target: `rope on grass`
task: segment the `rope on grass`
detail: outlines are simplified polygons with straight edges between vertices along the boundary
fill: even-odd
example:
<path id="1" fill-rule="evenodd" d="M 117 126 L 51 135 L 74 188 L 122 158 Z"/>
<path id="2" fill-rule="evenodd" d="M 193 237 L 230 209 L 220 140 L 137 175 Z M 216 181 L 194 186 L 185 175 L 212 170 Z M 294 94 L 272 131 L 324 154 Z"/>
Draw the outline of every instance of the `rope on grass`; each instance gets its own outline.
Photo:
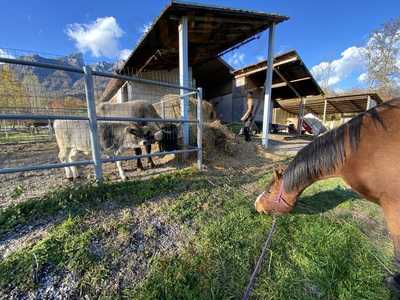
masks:
<path id="1" fill-rule="evenodd" d="M 258 259 L 257 263 L 251 276 L 245 292 L 243 296 L 242 300 L 248 300 L 251 294 L 256 278 L 257 274 L 258 274 L 265 255 L 270 246 L 272 239 L 272 237 L 275 231 L 276 227 L 276 220 L 275 216 L 274 216 L 271 229 L 269 230 L 267 238 L 263 246 L 262 251 Z"/>

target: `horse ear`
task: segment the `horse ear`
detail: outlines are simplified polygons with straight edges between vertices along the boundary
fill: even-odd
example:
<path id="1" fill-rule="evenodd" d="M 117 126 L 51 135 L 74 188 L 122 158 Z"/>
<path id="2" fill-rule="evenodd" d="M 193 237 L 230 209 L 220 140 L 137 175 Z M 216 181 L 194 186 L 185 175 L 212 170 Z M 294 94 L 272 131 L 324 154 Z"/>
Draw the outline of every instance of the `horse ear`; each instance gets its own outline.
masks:
<path id="1" fill-rule="evenodd" d="M 281 178 L 282 174 L 281 172 L 280 174 L 280 171 L 276 169 L 274 169 L 273 172 L 273 176 L 275 180 L 277 180 Z"/>
<path id="2" fill-rule="evenodd" d="M 279 164 L 280 165 L 275 166 L 273 172 L 274 178 L 276 179 L 280 179 L 282 177 L 284 170 L 285 169 L 283 165 Z"/>

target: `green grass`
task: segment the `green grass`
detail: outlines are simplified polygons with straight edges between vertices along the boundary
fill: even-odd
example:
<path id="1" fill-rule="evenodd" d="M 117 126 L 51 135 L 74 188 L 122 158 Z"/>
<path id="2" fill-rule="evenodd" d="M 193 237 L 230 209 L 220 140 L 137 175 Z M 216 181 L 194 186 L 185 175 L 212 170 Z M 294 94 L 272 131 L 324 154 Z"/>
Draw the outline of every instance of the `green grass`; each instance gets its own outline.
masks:
<path id="1" fill-rule="evenodd" d="M 23 143 L 36 141 L 40 141 L 50 139 L 48 132 L 46 133 L 33 134 L 26 132 L 12 132 L 7 135 L 3 134 L 5 133 L 0 133 L 0 144 L 17 143 Z"/>
<path id="2" fill-rule="evenodd" d="M 210 196 L 202 193 L 196 197 L 183 199 L 172 208 L 172 217 L 186 217 L 198 219 L 201 229 L 195 240 L 181 253 L 172 257 L 163 257 L 155 261 L 151 272 L 144 282 L 131 295 L 138 299 L 223 299 L 240 298 L 245 288 L 255 262 L 272 221 L 271 217 L 255 214 L 251 203 L 238 191 L 226 191 L 226 187 L 219 191 L 217 199 L 208 200 Z M 320 215 L 296 213 L 295 214 L 278 218 L 278 229 L 273 239 L 272 247 L 262 270 L 258 277 L 254 295 L 260 299 L 387 299 L 388 293 L 382 283 L 384 269 L 375 256 L 380 257 L 389 265 L 388 257 L 384 257 L 379 249 L 374 249 L 357 227 L 352 223 L 343 223 Z M 205 212 L 197 208 L 204 207 L 204 203 L 208 203 L 212 208 Z M 310 196 L 320 186 L 305 193 Z M 342 193 L 347 197 L 350 193 L 341 188 Z M 336 185 L 341 183 L 334 181 L 327 185 Z M 320 200 L 318 195 L 313 195 L 315 201 Z"/>
<path id="3" fill-rule="evenodd" d="M 78 290 L 93 297 L 141 299 L 229 299 L 241 297 L 272 222 L 272 217 L 255 213 L 253 203 L 255 194 L 250 196 L 242 190 L 243 176 L 210 176 L 189 170 L 144 181 L 121 183 L 107 183 L 100 186 L 90 185 L 51 193 L 48 197 L 10 208 L 0 214 L 0 227 L 5 233 L 19 224 L 25 224 L 38 217 L 50 216 L 63 209 L 70 216 L 53 228 L 49 235 L 34 244 L 15 252 L 0 262 L 0 285 L 4 288 L 11 285 L 22 291 L 30 291 L 36 289 L 35 275 L 48 268 L 62 272 L 74 272 L 80 279 Z M 382 244 L 376 245 L 361 230 L 365 224 L 354 219 L 352 213 L 354 209 L 372 217 L 378 212 L 375 207 L 359 199 L 345 188 L 340 180 L 330 180 L 315 184 L 304 192 L 299 206 L 292 214 L 279 217 L 273 241 L 255 285 L 253 297 L 260 299 L 388 299 L 389 293 L 382 283 L 392 256 Z M 171 224 L 178 224 L 183 232 L 190 232 L 179 251 L 169 255 L 161 252 L 152 255 L 149 272 L 138 284 L 125 286 L 115 290 L 98 288 L 113 279 L 113 270 L 121 268 L 121 244 L 115 243 L 106 247 L 107 253 L 100 258 L 88 250 L 94 238 L 104 242 L 110 225 L 98 224 L 90 226 L 85 220 L 85 211 L 90 210 L 94 214 L 98 206 L 106 201 L 116 201 L 126 206 L 141 206 L 145 200 L 167 193 L 175 193 L 174 200 L 161 205 L 157 213 L 166 216 Z M 129 237 L 135 229 L 128 217 L 112 223 L 119 236 Z M 257 180 L 258 190 L 270 180 L 270 173 Z M 153 228 L 149 228 L 147 235 L 152 235 Z"/>
<path id="4" fill-rule="evenodd" d="M 22 290 L 34 289 L 39 272 L 44 272 L 44 268 L 61 269 L 64 271 L 78 271 L 78 274 L 82 274 L 83 270 L 86 272 L 95 266 L 96 261 L 94 256 L 89 251 L 90 241 L 96 233 L 95 230 L 81 226 L 79 218 L 68 218 L 54 229 L 47 237 L 37 243 L 32 247 L 15 252 L 0 263 L 0 286 L 4 287 L 11 284 L 22 287 Z"/>
<path id="5" fill-rule="evenodd" d="M 192 181 L 190 175 L 194 173 L 193 169 L 187 169 L 171 174 L 163 174 L 156 178 L 126 182 L 107 182 L 103 184 L 90 183 L 81 185 L 69 186 L 63 189 L 54 190 L 44 197 L 34 198 L 29 200 L 0 210 L 0 237 L 17 226 L 27 224 L 36 220 L 53 216 L 60 212 L 66 215 L 80 215 L 97 208 L 107 201 L 113 201 L 121 204 L 132 205 L 136 205 L 154 197 L 162 195 L 174 189 L 176 191 L 184 190 L 190 187 L 196 188 L 196 184 L 201 184 Z"/>

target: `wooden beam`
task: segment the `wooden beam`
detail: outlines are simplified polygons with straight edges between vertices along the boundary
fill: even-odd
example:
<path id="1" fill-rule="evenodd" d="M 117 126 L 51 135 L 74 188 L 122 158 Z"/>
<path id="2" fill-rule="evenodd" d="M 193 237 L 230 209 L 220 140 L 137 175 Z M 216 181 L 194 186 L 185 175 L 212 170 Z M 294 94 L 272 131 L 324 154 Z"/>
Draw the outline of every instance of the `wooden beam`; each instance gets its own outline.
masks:
<path id="1" fill-rule="evenodd" d="M 363 111 L 365 110 L 361 108 L 360 105 L 359 105 L 352 100 L 350 100 L 350 103 L 359 110 L 362 111 Z"/>
<path id="2" fill-rule="evenodd" d="M 307 80 L 312 78 L 310 77 L 307 77 L 298 79 L 295 80 L 291 80 L 286 82 L 284 81 L 285 82 L 276 83 L 272 85 L 272 88 L 278 88 L 288 86 L 288 83 L 294 83 Z"/>
<path id="3" fill-rule="evenodd" d="M 267 68 L 266 62 L 262 63 L 259 63 L 261 66 L 254 70 L 248 71 L 246 72 L 245 69 L 247 69 L 251 69 L 257 65 L 247 67 L 244 69 L 236 71 L 236 72 L 240 73 L 234 76 L 236 77 L 241 77 L 246 76 L 262 71 L 266 70 Z M 277 63 L 274 63 L 274 68 L 275 68 L 281 65 L 296 61 L 298 60 L 298 57 L 292 57 L 294 58 L 290 58 Z M 241 72 L 242 70 L 242 74 Z M 264 64 L 266 65 L 263 65 Z"/>
<path id="4" fill-rule="evenodd" d="M 304 81 L 311 79 L 313 78 L 311 77 L 303 77 L 305 78 L 293 79 L 295 80 L 290 80 L 290 83 L 294 83 Z"/>
<path id="5" fill-rule="evenodd" d="M 301 98 L 302 97 L 293 86 L 280 72 L 278 69 L 273 70 L 275 71 L 275 72 L 287 85 L 295 94 L 298 98 Z"/>
<path id="6" fill-rule="evenodd" d="M 335 106 L 332 102 L 332 101 L 327 100 L 327 101 L 331 106 L 335 108 L 338 113 L 344 113 L 342 111 L 337 108 L 337 106 Z"/>

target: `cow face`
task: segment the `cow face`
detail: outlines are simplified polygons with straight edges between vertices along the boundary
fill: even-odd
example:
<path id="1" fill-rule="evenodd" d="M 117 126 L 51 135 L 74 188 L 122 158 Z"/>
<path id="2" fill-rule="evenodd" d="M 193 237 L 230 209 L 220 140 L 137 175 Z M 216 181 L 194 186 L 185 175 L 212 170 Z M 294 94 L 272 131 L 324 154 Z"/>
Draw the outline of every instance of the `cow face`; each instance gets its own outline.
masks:
<path id="1" fill-rule="evenodd" d="M 131 124 L 126 128 L 125 133 L 126 133 L 124 139 L 124 147 L 129 148 L 134 148 L 140 146 L 145 146 L 152 143 L 151 138 L 151 131 L 149 127 L 147 126 L 143 126 L 136 124 Z"/>
<path id="2" fill-rule="evenodd" d="M 172 124 L 164 124 L 160 129 L 160 130 L 154 133 L 154 140 L 159 143 L 160 151 L 170 151 L 177 150 L 178 148 L 178 129 L 176 125 Z"/>

